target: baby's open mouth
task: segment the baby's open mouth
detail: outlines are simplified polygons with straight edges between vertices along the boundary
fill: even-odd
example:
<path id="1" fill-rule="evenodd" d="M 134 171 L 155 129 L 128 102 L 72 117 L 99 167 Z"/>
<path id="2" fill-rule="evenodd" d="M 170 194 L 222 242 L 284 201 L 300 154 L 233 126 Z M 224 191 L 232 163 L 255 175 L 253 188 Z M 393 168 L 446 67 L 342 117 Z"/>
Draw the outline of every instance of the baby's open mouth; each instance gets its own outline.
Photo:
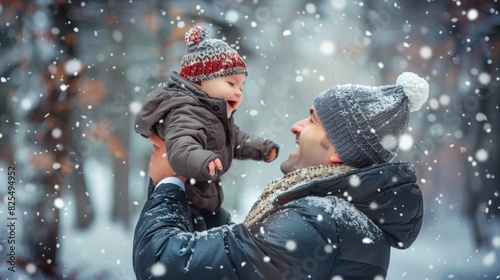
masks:
<path id="1" fill-rule="evenodd" d="M 227 102 L 230 108 L 233 109 L 237 106 L 237 102 L 235 101 L 230 101 L 228 100 Z"/>

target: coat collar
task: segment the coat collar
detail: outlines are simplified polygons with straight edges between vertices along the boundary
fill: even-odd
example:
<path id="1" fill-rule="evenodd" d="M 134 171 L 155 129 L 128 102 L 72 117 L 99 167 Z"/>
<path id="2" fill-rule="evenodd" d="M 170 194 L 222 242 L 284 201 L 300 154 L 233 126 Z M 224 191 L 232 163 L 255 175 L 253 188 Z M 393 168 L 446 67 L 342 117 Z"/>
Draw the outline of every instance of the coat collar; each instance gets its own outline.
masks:
<path id="1" fill-rule="evenodd" d="M 345 199 L 374 222 L 385 234 L 391 246 L 400 249 L 408 248 L 416 239 L 421 229 L 423 217 L 423 199 L 421 191 L 418 185 L 414 167 L 409 163 L 394 163 L 379 164 L 365 168 L 351 171 L 341 175 L 309 182 L 282 194 L 277 199 L 277 204 L 282 205 L 290 201 L 307 196 L 335 196 Z"/>
<path id="2" fill-rule="evenodd" d="M 377 194 L 394 188 L 405 183 L 416 182 L 416 177 L 414 169 L 412 165 L 408 163 L 387 163 L 374 165 L 366 168 L 353 170 L 340 175 L 336 174 L 304 183 L 290 191 L 282 194 L 278 198 L 276 203 L 281 205 L 295 199 L 309 195 L 318 196 L 323 196 L 332 195 L 344 197 L 349 201 L 355 202 Z"/>
<path id="3" fill-rule="evenodd" d="M 261 220 L 269 214 L 272 209 L 283 206 L 292 201 L 307 197 L 321 197 L 334 196 L 344 199 L 374 222 L 385 234 L 391 246 L 401 249 L 408 248 L 416 239 L 422 226 L 423 210 L 423 200 L 421 191 L 416 182 L 415 170 L 410 163 L 386 163 L 355 170 L 335 169 L 336 173 L 323 168 L 317 170 L 309 168 L 298 170 L 280 179 L 282 182 L 290 176 L 309 176 L 311 172 L 320 172 L 321 176 L 315 176 L 306 180 L 292 180 L 274 190 L 269 187 L 276 184 L 275 180 L 271 182 L 264 191 L 259 200 L 265 200 L 270 203 L 257 202 L 249 213 L 249 217 L 245 220 L 245 224 L 250 225 Z M 265 196 L 266 191 L 269 197 Z"/>

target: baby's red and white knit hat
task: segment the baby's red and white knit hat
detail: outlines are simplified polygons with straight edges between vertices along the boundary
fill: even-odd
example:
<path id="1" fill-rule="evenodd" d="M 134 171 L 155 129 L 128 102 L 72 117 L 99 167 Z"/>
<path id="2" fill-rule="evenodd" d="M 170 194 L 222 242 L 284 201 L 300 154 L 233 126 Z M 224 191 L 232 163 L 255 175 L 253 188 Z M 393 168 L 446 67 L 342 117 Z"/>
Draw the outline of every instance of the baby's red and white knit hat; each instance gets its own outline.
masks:
<path id="1" fill-rule="evenodd" d="M 190 29 L 185 35 L 185 42 L 187 46 L 186 52 L 181 61 L 181 67 L 180 76 L 191 82 L 196 82 L 229 75 L 238 74 L 243 74 L 248 75 L 248 71 L 245 63 L 239 54 L 224 41 L 207 37 L 209 31 L 201 26 L 197 26 Z"/>

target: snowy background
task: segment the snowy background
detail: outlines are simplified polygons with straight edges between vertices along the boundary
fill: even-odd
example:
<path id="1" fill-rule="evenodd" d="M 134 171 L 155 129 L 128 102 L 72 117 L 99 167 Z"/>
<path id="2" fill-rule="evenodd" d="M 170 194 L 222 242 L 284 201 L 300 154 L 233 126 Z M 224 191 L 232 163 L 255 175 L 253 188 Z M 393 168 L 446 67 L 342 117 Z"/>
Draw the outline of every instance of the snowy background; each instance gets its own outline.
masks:
<path id="1" fill-rule="evenodd" d="M 244 90 L 244 100 L 235 116 L 237 124 L 247 132 L 272 139 L 281 145 L 280 157 L 272 164 L 236 161 L 224 177 L 225 205 L 236 221 L 241 221 L 267 182 L 281 176 L 279 165 L 294 148 L 294 138 L 290 132 L 291 125 L 307 115 L 313 100 L 320 92 L 334 85 L 347 83 L 372 85 L 393 84 L 401 72 L 412 71 L 426 78 L 430 85 L 430 98 L 420 111 L 412 114 L 409 132 L 401 139 L 398 159 L 415 163 L 425 199 L 425 220 L 420 236 L 408 250 L 394 250 L 387 279 L 500 279 L 500 187 L 499 183 L 500 30 L 499 1 L 426 1 L 272 0 L 127 1 L 107 0 L 81 1 L 18 0 L 0 2 L 0 196 L 0 279 L 134 279 L 131 257 L 133 230 L 146 196 L 147 166 L 151 149 L 147 141 L 133 132 L 133 118 L 146 94 L 167 78 L 170 72 L 178 69 L 184 50 L 183 33 L 196 24 L 208 27 L 211 37 L 224 38 L 245 57 L 250 72 Z M 15 240 L 16 272 L 9 271 L 10 240 Z M 15 209 L 9 209 L 9 200 L 16 199 Z M 9 178 L 9 168 L 15 167 L 15 176 Z M 13 232 L 7 225 L 16 218 Z"/>

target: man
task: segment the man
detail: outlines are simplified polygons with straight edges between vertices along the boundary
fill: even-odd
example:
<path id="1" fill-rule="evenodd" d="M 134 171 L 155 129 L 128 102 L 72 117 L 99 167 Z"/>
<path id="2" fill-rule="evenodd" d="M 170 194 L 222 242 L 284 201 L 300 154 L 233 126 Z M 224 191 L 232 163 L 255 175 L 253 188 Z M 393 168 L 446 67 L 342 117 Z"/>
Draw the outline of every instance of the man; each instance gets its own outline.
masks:
<path id="1" fill-rule="evenodd" d="M 194 232 L 185 193 L 184 178 L 175 175 L 165 159 L 165 144 L 156 134 L 149 138 L 153 145 L 153 152 L 150 163 L 150 175 L 156 187 L 145 205 L 136 229 L 134 241 L 134 269 L 138 279 L 352 279 L 384 279 L 389 265 L 390 247 L 406 249 L 415 241 L 422 224 L 422 197 L 412 165 L 408 163 L 389 163 L 395 156 L 398 138 L 407 129 L 409 112 L 418 110 L 428 97 L 428 83 L 413 73 L 404 73 L 398 77 L 396 85 L 373 87 L 354 85 L 336 86 L 322 93 L 315 100 L 309 117 L 291 126 L 298 149 L 280 166 L 285 176 L 268 184 L 242 224 L 231 224 L 219 214 L 210 217 L 214 225 L 221 224 L 203 232 Z"/>

